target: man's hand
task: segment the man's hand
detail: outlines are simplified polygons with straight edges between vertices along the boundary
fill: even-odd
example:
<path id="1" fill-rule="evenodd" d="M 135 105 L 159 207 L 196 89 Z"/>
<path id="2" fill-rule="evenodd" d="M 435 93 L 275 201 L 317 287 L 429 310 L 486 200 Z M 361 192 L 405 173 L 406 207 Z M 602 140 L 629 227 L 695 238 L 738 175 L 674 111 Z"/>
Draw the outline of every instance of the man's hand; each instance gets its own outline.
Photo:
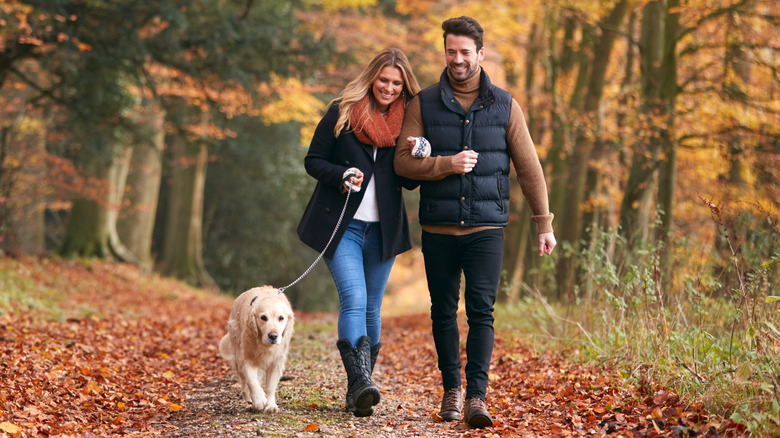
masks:
<path id="1" fill-rule="evenodd" d="M 539 235 L 539 250 L 538 255 L 542 256 L 545 254 L 550 255 L 557 243 L 553 232 L 549 232 L 540 234 Z"/>
<path id="2" fill-rule="evenodd" d="M 464 174 L 468 173 L 472 171 L 477 162 L 478 153 L 474 151 L 470 150 L 460 152 L 452 157 L 452 166 L 454 171 L 459 174 Z"/>

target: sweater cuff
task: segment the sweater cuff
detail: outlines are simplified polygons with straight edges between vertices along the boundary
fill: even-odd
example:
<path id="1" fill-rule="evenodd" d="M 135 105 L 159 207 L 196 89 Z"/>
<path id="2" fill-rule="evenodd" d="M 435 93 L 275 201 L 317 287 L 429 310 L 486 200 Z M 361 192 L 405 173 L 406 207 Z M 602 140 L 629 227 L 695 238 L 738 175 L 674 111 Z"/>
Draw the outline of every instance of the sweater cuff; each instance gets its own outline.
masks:
<path id="1" fill-rule="evenodd" d="M 538 234 L 548 233 L 549 232 L 553 232 L 552 222 L 555 214 L 550 213 L 546 215 L 532 215 L 532 220 L 537 224 L 537 230 Z"/>

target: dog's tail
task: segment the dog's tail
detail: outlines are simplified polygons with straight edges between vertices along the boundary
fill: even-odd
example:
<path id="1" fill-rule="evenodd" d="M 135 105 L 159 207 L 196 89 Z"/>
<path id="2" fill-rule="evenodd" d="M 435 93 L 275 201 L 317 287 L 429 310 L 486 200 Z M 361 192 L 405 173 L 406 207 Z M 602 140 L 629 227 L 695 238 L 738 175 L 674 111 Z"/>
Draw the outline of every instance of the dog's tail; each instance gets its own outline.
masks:
<path id="1" fill-rule="evenodd" d="M 226 360 L 231 360 L 233 357 L 232 345 L 230 337 L 227 333 L 221 340 L 219 344 L 219 353 L 222 358 Z"/>

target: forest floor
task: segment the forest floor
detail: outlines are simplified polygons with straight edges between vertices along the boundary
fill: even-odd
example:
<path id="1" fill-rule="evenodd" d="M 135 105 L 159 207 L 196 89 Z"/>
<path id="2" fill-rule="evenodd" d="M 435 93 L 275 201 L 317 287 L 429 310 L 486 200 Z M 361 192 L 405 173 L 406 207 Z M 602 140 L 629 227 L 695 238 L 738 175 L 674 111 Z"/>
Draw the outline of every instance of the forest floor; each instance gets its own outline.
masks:
<path id="1" fill-rule="evenodd" d="M 485 429 L 471 429 L 462 422 L 442 422 L 437 415 L 441 392 L 428 314 L 384 318 L 383 345 L 373 378 L 383 396 L 372 417 L 356 418 L 342 409 L 346 379 L 336 347 L 336 314 L 296 313 L 296 328 L 284 378 L 276 396 L 282 412 L 275 414 L 254 413 L 240 396 L 238 386 L 226 363 L 218 355 L 218 342 L 223 334 L 233 298 L 190 288 L 131 266 L 102 261 L 72 261 L 30 258 L 0 260 L 0 437 L 93 437 L 97 436 L 162 437 L 297 437 L 320 436 L 391 437 L 625 436 L 638 437 L 673 436 L 739 436 L 743 429 L 642 378 L 641 368 L 632 376 L 623 376 L 605 364 L 583 364 L 567 359 L 567 352 L 539 353 L 519 342 L 513 333 L 497 331 L 487 400 L 495 425 Z"/>

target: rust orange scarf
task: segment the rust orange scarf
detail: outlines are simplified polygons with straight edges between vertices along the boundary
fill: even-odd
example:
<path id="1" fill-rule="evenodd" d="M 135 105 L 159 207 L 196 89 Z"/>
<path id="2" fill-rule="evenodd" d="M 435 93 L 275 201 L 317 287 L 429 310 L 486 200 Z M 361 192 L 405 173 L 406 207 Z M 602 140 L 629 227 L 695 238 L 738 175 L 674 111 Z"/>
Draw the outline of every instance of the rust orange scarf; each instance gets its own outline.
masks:
<path id="1" fill-rule="evenodd" d="M 350 124 L 358 140 L 363 143 L 373 145 L 380 147 L 391 147 L 396 145 L 396 139 L 400 133 L 403 121 L 405 111 L 404 98 L 400 97 L 393 102 L 384 116 L 378 112 L 370 108 L 369 97 L 367 94 L 363 99 L 356 103 L 352 109 L 350 116 Z"/>

